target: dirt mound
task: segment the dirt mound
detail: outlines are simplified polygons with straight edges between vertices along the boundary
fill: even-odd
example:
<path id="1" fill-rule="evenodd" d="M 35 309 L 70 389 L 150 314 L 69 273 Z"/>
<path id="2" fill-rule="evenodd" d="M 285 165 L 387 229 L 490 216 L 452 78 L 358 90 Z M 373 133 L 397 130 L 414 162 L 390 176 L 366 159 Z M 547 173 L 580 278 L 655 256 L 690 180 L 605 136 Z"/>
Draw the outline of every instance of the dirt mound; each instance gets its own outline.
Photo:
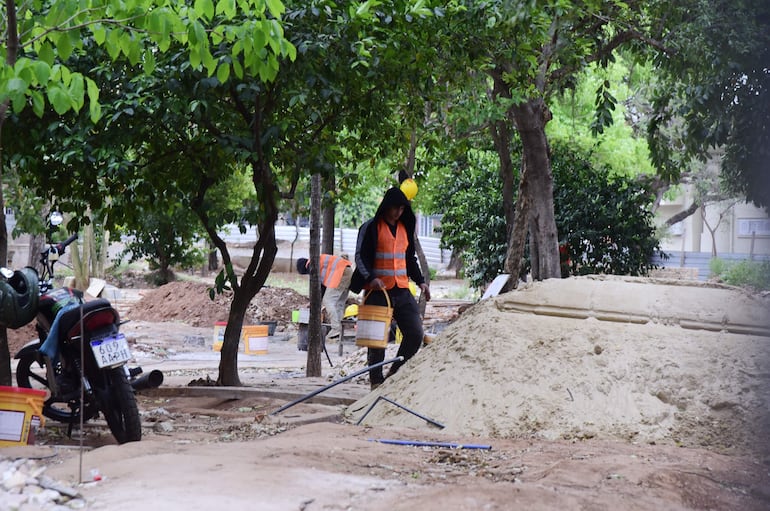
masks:
<path id="1" fill-rule="evenodd" d="M 735 319 L 743 330 L 748 317 L 761 318 L 767 304 L 759 300 L 753 306 L 739 291 L 715 290 L 696 286 L 677 289 L 630 280 L 570 279 L 541 283 L 479 303 L 466 312 L 379 389 L 348 408 L 351 418 L 357 422 L 380 394 L 445 425 L 448 432 L 503 438 L 585 439 L 592 438 L 647 442 L 670 442 L 679 445 L 767 452 L 770 429 L 770 344 L 761 324 L 751 333 L 732 333 L 730 326 Z M 407 411 L 380 401 L 365 418 L 364 424 L 426 428 L 428 423 Z M 676 323 L 667 313 L 689 305 L 699 322 Z M 714 292 L 721 293 L 723 328 L 712 328 L 716 310 L 708 310 Z M 640 296 L 655 304 L 645 321 L 639 307 L 646 307 Z M 608 286 L 613 293 L 602 293 Z"/>
<path id="2" fill-rule="evenodd" d="M 137 321 L 160 322 L 180 322 L 197 327 L 208 327 L 219 321 L 227 320 L 233 293 L 217 294 L 212 301 L 209 292 L 209 284 L 189 281 L 176 281 L 145 292 L 142 298 L 132 306 L 126 317 Z M 308 305 L 308 298 L 291 289 L 264 287 L 252 301 L 246 312 L 245 324 L 261 321 L 276 321 L 287 324 L 291 318 L 291 311 Z"/>

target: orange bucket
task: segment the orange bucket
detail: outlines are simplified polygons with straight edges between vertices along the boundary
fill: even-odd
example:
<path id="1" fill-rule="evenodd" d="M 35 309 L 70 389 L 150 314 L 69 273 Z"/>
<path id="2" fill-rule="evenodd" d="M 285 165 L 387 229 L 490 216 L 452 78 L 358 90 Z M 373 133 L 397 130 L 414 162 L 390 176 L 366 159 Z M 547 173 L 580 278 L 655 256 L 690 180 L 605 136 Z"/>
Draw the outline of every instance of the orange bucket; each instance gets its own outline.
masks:
<path id="1" fill-rule="evenodd" d="M 386 348 L 388 342 L 390 330 L 390 325 L 393 311 L 387 291 L 383 291 L 387 301 L 387 306 L 371 305 L 366 305 L 365 302 L 371 291 L 370 289 L 364 297 L 363 304 L 358 307 L 358 313 L 356 325 L 356 345 L 360 347 L 377 348 Z"/>
<path id="2" fill-rule="evenodd" d="M 246 354 L 254 354 L 261 355 L 268 354 L 268 341 L 269 325 L 255 325 L 253 326 L 244 326 L 242 329 L 242 337 L 244 341 L 245 351 Z"/>
<path id="3" fill-rule="evenodd" d="M 45 422 L 42 411 L 47 392 L 42 390 L 14 387 L 0 386 L 0 447 L 23 445 L 34 445 L 36 431 L 39 427 L 44 426 Z"/>

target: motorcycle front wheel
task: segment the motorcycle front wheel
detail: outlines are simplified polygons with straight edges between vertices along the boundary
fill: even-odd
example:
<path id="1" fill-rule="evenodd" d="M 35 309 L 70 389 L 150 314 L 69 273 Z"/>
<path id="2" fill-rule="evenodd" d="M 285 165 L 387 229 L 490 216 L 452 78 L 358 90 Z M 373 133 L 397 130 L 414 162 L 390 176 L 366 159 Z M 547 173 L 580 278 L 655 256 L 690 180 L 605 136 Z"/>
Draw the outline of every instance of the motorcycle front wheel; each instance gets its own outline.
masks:
<path id="1" fill-rule="evenodd" d="M 16 372 L 17 384 L 21 387 L 50 391 L 47 376 L 46 365 L 38 363 L 36 355 L 31 352 L 21 356 L 17 365 Z M 43 415 L 55 421 L 67 424 L 80 424 L 80 400 L 51 395 L 43 404 Z M 97 415 L 99 409 L 92 403 L 87 398 L 83 404 L 83 421 L 88 421 Z"/>
<path id="2" fill-rule="evenodd" d="M 129 382 L 123 368 L 119 367 L 103 371 L 100 384 L 94 386 L 100 408 L 113 435 L 119 444 L 141 440 L 142 433 L 139 413 L 134 391 Z"/>

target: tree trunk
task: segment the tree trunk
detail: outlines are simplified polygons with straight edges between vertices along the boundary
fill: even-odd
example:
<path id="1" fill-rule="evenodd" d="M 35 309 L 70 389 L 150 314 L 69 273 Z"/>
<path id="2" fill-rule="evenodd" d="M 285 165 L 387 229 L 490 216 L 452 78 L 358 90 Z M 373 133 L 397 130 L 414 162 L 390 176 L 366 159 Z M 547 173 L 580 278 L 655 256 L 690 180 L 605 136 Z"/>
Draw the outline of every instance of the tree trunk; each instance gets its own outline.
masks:
<path id="1" fill-rule="evenodd" d="M 504 121 L 496 121 L 489 127 L 500 164 L 500 174 L 503 185 L 502 194 L 508 244 L 504 272 L 511 275 L 501 291 L 506 292 L 516 288 L 518 284 L 518 277 L 521 272 L 521 265 L 523 260 L 526 236 L 526 221 L 527 217 L 526 200 L 516 200 L 514 194 L 514 169 L 512 157 L 511 136 L 508 124 Z M 525 197 L 526 184 L 523 169 L 519 176 L 520 184 L 518 198 Z M 499 93 L 499 85 L 496 80 L 495 94 Z M 521 222 L 515 222 L 518 218 Z"/>
<path id="2" fill-rule="evenodd" d="M 538 280 L 561 277 L 560 262 L 558 247 L 558 233 L 556 228 L 553 197 L 553 179 L 547 139 L 545 132 L 545 127 L 550 115 L 542 99 L 531 99 L 527 102 L 511 107 L 510 112 L 522 140 L 522 151 L 523 167 L 526 167 L 530 234 L 530 250 L 533 279 Z"/>
<path id="3" fill-rule="evenodd" d="M 215 271 L 218 269 L 219 265 L 218 257 L 216 247 L 209 241 L 208 264 L 208 271 Z"/>
<path id="4" fill-rule="evenodd" d="M 0 222 L 2 226 L 0 230 L 0 266 L 6 266 L 8 257 L 8 234 L 6 222 L 5 205 L 3 190 L 3 180 L 4 157 L 2 145 L 2 130 L 10 104 L 7 99 L 0 104 Z M 16 4 L 14 0 L 5 0 L 6 30 L 5 38 L 6 48 L 6 63 L 13 66 L 16 62 L 19 49 L 18 29 L 17 25 Z M 7 331 L 5 327 L 0 327 L 0 385 L 11 386 L 11 361 L 7 336 Z"/>
<path id="5" fill-rule="evenodd" d="M 310 314 L 308 328 L 308 346 L 306 370 L 306 377 L 322 377 L 321 366 L 321 355 L 323 339 L 321 333 L 321 291 L 319 270 L 320 242 L 320 234 L 319 229 L 321 213 L 321 179 L 320 174 L 316 173 L 311 176 L 311 208 L 310 231 L 310 245 L 309 249 L 311 265 L 309 277 L 310 287 Z"/>
<path id="6" fill-rule="evenodd" d="M 510 276 L 507 283 L 502 287 L 501 292 L 507 292 L 513 289 L 517 288 L 524 258 L 528 221 L 529 203 L 528 180 L 528 170 L 522 162 L 518 194 L 515 204 L 514 223 L 511 235 L 509 238 L 505 264 L 505 272 Z"/>
<path id="7" fill-rule="evenodd" d="M 322 211 L 322 229 L 323 237 L 321 247 L 321 253 L 330 254 L 334 254 L 335 215 L 336 211 L 335 205 L 333 200 L 328 200 L 324 205 Z M 323 189 L 332 192 L 336 189 L 336 183 L 335 176 L 331 175 L 323 180 Z"/>
<path id="8" fill-rule="evenodd" d="M 413 178 L 416 155 L 417 137 L 413 130 L 410 139 L 410 147 L 404 163 L 404 170 L 410 178 Z M 415 250 L 426 284 L 430 285 L 430 269 L 418 236 L 415 231 Z M 427 298 L 421 294 L 418 303 L 420 315 L 424 318 L 425 312 L 427 305 Z"/>
<path id="9" fill-rule="evenodd" d="M 512 236 L 515 216 L 514 177 L 514 170 L 512 158 L 511 137 L 510 131 L 505 121 L 496 121 L 490 127 L 491 134 L 500 164 L 499 171 L 503 185 L 502 191 L 504 211 L 508 238 Z"/>
<path id="10" fill-rule="evenodd" d="M 219 372 L 217 384 L 224 386 L 240 386 L 237 362 L 238 349 L 243 322 L 247 308 L 266 281 L 272 269 L 277 252 L 277 244 L 275 234 L 275 225 L 278 217 L 277 194 L 273 175 L 268 162 L 262 158 L 252 162 L 252 181 L 257 193 L 257 200 L 262 206 L 262 215 L 257 225 L 258 235 L 249 264 L 239 282 L 232 268 L 232 262 L 227 246 L 209 220 L 203 205 L 207 187 L 202 185 L 198 196 L 193 203 L 193 208 L 200 218 L 210 237 L 222 256 L 228 283 L 234 291 L 220 357 Z"/>
<path id="11" fill-rule="evenodd" d="M 426 284 L 430 285 L 430 271 L 426 257 L 419 241 L 419 237 L 415 234 L 415 249 Z M 424 318 L 427 305 L 427 298 L 421 292 L 418 304 L 420 315 Z"/>
<path id="12" fill-rule="evenodd" d="M 42 272 L 42 267 L 39 260 L 45 243 L 45 235 L 30 235 L 28 247 L 29 252 L 28 255 L 27 265 L 36 268 L 38 272 Z"/>

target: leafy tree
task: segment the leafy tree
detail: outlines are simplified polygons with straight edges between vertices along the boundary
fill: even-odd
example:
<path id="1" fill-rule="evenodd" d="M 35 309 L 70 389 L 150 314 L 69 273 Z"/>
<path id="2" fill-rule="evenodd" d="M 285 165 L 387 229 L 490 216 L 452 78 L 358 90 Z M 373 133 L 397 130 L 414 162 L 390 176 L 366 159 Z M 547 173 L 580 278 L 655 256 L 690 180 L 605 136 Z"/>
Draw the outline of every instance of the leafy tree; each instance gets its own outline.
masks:
<path id="1" fill-rule="evenodd" d="M 652 266 L 650 261 L 655 252 L 661 253 L 651 209 L 652 196 L 649 190 L 637 180 L 613 175 L 609 167 L 593 167 L 585 156 L 556 148 L 553 166 L 557 183 L 555 191 L 556 221 L 561 234 L 560 245 L 565 246 L 570 262 L 570 273 L 578 275 L 594 274 L 645 275 Z"/>
<path id="2" fill-rule="evenodd" d="M 622 176 L 613 176 L 608 167 L 593 167 L 589 162 L 590 155 L 567 149 L 557 143 L 551 156 L 556 185 L 554 195 L 557 226 L 563 237 L 559 243 L 568 249 L 567 258 L 571 261 L 570 273 L 580 275 L 598 273 L 641 275 L 651 268 L 650 259 L 659 246 L 649 206 L 651 194 L 635 180 Z M 437 194 L 447 206 L 442 221 L 442 245 L 462 252 L 466 277 L 474 287 L 482 288 L 504 271 L 507 246 L 505 235 L 505 218 L 501 196 L 501 178 L 491 152 L 471 151 L 451 169 L 445 172 Z M 527 268 L 530 262 L 525 259 L 521 267 Z"/>
<path id="3" fill-rule="evenodd" d="M 432 192 L 436 202 L 434 211 L 443 213 L 441 224 L 441 246 L 462 254 L 464 276 L 474 287 L 481 288 L 493 280 L 502 270 L 505 260 L 507 241 L 501 184 L 497 161 L 492 151 L 470 150 L 465 156 L 444 169 L 439 180 L 434 180 L 436 189 Z"/>
<path id="4" fill-rule="evenodd" d="M 593 62 L 605 66 L 612 61 L 614 52 L 625 45 L 644 43 L 654 44 L 656 25 L 649 25 L 645 2 L 584 1 L 550 2 L 508 2 L 500 0 L 488 2 L 461 2 L 449 30 L 459 43 L 450 49 L 464 51 L 478 70 L 483 70 L 492 82 L 488 89 L 494 107 L 488 125 L 500 159 L 503 176 L 504 204 L 514 205 L 512 146 L 512 131 L 518 132 L 522 148 L 515 214 L 506 210 L 509 239 L 506 273 L 517 274 L 528 232 L 532 272 L 535 279 L 560 276 L 560 262 L 553 199 L 554 177 L 552 173 L 546 126 L 553 116 L 549 106 L 555 95 L 573 86 L 582 70 Z M 599 132 L 610 123 L 616 100 L 608 91 L 611 85 L 606 80 L 596 92 L 596 117 L 593 130 Z"/>
<path id="5" fill-rule="evenodd" d="M 127 229 L 128 239 L 121 257 L 127 257 L 129 262 L 144 260 L 149 261 L 149 268 L 156 273 L 153 279 L 156 284 L 162 285 L 174 280 L 173 267 L 190 268 L 203 263 L 204 259 L 203 249 L 196 244 L 200 241 L 194 230 L 190 231 L 188 227 L 197 225 L 197 218 L 193 217 L 189 210 L 181 209 L 177 212 L 146 212 L 144 225 L 139 229 L 135 230 Z"/>
<path id="6" fill-rule="evenodd" d="M 649 131 L 649 138 L 655 164 L 666 180 L 674 183 L 681 173 L 689 169 L 690 162 L 694 159 L 704 162 L 709 158 L 713 149 L 724 148 L 725 156 L 722 162 L 722 176 L 730 189 L 758 206 L 768 208 L 770 204 L 770 174 L 766 165 L 770 158 L 770 124 L 767 119 L 770 108 L 770 3 L 763 0 L 683 0 L 674 3 L 658 1 L 650 5 L 651 15 L 658 16 L 670 31 L 665 43 L 669 51 L 664 55 L 658 54 L 653 57 L 653 63 L 659 75 L 659 86 L 655 92 Z"/>
<path id="7" fill-rule="evenodd" d="M 207 46 L 212 60 L 190 61 L 185 46 L 175 43 L 152 55 L 153 74 L 121 84 L 120 92 L 130 96 L 122 108 L 116 100 L 99 133 L 102 141 L 113 139 L 125 145 L 122 158 L 111 159 L 98 171 L 113 196 L 123 198 L 123 204 L 154 197 L 173 182 L 223 256 L 224 270 L 216 279 L 216 288 L 233 290 L 233 299 L 221 355 L 219 384 L 238 385 L 237 350 L 245 309 L 262 286 L 271 270 L 277 249 L 274 228 L 282 200 L 291 199 L 301 176 L 309 174 L 331 175 L 342 160 L 342 146 L 354 153 L 397 127 L 399 119 L 382 113 L 390 111 L 390 102 L 400 98 L 401 90 L 394 69 L 402 73 L 407 69 L 392 46 L 401 37 L 404 44 L 421 31 L 404 30 L 432 12 L 409 2 L 389 2 L 374 13 L 369 2 L 355 9 L 341 8 L 327 1 L 291 5 L 282 19 L 290 42 L 281 39 L 278 25 L 271 23 L 271 46 L 282 55 L 297 49 L 297 61 L 284 63 L 279 74 L 272 53 L 265 56 L 272 72 L 264 75 L 242 66 L 244 46 L 251 39 L 247 37 Z M 233 161 L 248 168 L 255 197 L 226 216 L 211 216 L 212 189 L 224 180 Z M 251 261 L 242 276 L 235 275 L 227 247 L 217 232 L 222 221 L 256 225 L 258 233 Z M 45 179 L 66 192 L 74 192 L 69 175 L 53 168 Z M 308 350 L 308 375 L 320 374 L 320 338 Z M 223 26 L 224 13 L 217 12 L 199 19 L 203 29 Z M 112 204 L 112 216 L 131 213 L 130 208 Z M 96 200 L 84 189 L 67 195 Z M 340 139 L 345 130 L 352 135 Z"/>
<path id="8" fill-rule="evenodd" d="M 590 156 L 592 165 L 608 167 L 612 172 L 627 176 L 654 175 L 655 171 L 651 161 L 646 138 L 645 114 L 649 108 L 650 84 L 655 82 L 650 65 L 640 65 L 627 56 L 620 54 L 605 68 L 594 64 L 578 75 L 577 82 L 573 87 L 556 96 L 550 106 L 554 118 L 547 124 L 547 133 L 551 141 L 568 145 Z M 610 111 L 613 121 L 611 125 L 604 127 L 600 133 L 591 133 L 596 117 L 596 91 L 604 88 L 604 80 L 609 81 L 611 87 L 608 91 L 616 100 L 614 109 Z"/>
<path id="9" fill-rule="evenodd" d="M 294 57 L 294 47 L 284 38 L 279 20 L 284 8 L 279 0 L 247 0 L 236 3 L 200 1 L 191 6 L 186 3 L 169 3 L 153 0 L 140 0 L 128 3 L 113 1 L 101 2 L 61 0 L 56 2 L 31 4 L 18 13 L 15 2 L 5 2 L 2 12 L 6 45 L 0 49 L 3 57 L 0 73 L 0 171 L 6 171 L 1 149 L 6 140 L 2 127 L 9 111 L 19 113 L 29 106 L 38 115 L 43 115 L 48 103 L 59 115 L 71 110 L 79 111 L 85 104 L 84 98 L 87 92 L 91 119 L 96 122 L 101 116 L 97 85 L 87 76 L 72 72 L 63 64 L 71 56 L 82 52 L 84 41 L 90 40 L 105 48 L 112 61 L 124 58 L 149 74 L 155 70 L 155 59 L 169 49 L 173 43 L 181 47 L 185 59 L 191 67 L 201 69 L 225 83 L 231 74 L 267 82 L 277 75 L 279 59 Z M 0 368 L 0 383 L 10 382 L 10 360 L 7 354 L 7 341 L 3 329 L 0 336 L 0 351 L 5 359 Z M 107 169 L 99 169 L 98 173 L 71 175 L 69 186 L 93 182 L 96 176 L 103 176 Z M 4 200 L 0 194 L 0 214 L 4 227 L 0 232 L 0 255 L 4 259 L 7 253 L 7 233 L 4 220 Z M 95 203 L 101 194 L 80 188 L 80 196 Z M 77 196 L 66 185 L 56 189 L 63 196 Z M 40 182 L 45 183 L 48 176 L 39 174 Z M 49 195 L 51 187 L 41 186 Z M 212 50 L 217 50 L 219 58 L 214 58 Z M 38 170 L 34 164 L 28 162 L 33 170 Z"/>

